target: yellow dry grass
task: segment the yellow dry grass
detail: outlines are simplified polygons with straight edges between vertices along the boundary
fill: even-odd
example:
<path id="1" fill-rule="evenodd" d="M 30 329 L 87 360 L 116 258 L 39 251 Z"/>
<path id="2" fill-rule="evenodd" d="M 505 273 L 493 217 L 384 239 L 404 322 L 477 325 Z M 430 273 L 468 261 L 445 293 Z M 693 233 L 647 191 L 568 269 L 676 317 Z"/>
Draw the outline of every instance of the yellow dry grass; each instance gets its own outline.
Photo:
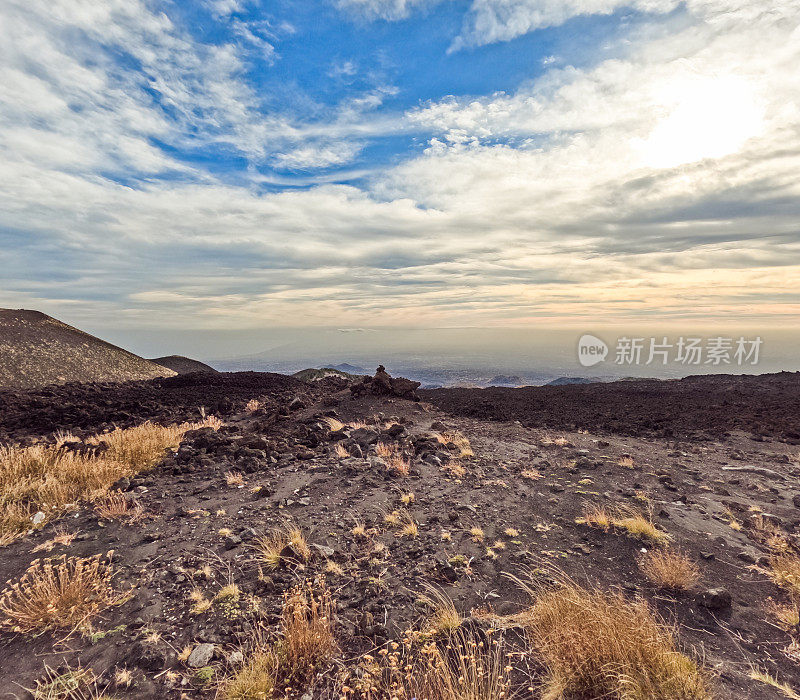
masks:
<path id="1" fill-rule="evenodd" d="M 750 674 L 750 678 L 774 688 L 780 692 L 790 700 L 800 700 L 800 696 L 788 683 L 780 681 L 775 677 L 766 672 L 756 668 L 752 668 Z"/>
<path id="2" fill-rule="evenodd" d="M 331 432 L 337 432 L 345 428 L 345 424 L 337 419 L 332 417 L 325 417 L 324 420 Z"/>
<path id="3" fill-rule="evenodd" d="M 768 574 L 775 584 L 786 590 L 795 602 L 800 602 L 800 557 L 792 553 L 782 553 L 770 558 L 769 565 Z"/>
<path id="4" fill-rule="evenodd" d="M 501 700 L 516 697 L 511 690 L 511 672 L 505 649 L 500 640 L 480 641 L 470 635 L 457 631 L 448 637 L 445 645 L 436 644 L 433 640 L 418 646 L 406 638 L 402 644 L 392 643 L 386 653 L 363 655 L 355 671 L 346 672 L 341 690 L 343 700 L 412 700 L 416 698 L 428 700 Z"/>
<path id="5" fill-rule="evenodd" d="M 225 700 L 268 700 L 272 698 L 277 682 L 277 675 L 279 667 L 279 660 L 274 650 L 270 646 L 254 650 L 247 659 L 244 665 L 222 683 L 218 695 Z"/>
<path id="6" fill-rule="evenodd" d="M 769 600 L 766 606 L 767 611 L 777 622 L 780 627 L 787 632 L 792 631 L 800 626 L 800 607 L 797 603 L 787 604 L 776 603 L 775 601 Z"/>
<path id="7" fill-rule="evenodd" d="M 166 449 L 176 447 L 187 430 L 219 425 L 218 419 L 211 417 L 202 422 L 168 426 L 161 426 L 149 422 L 130 429 L 118 429 L 89 439 L 86 443 L 98 445 L 104 443 L 108 446 L 105 451 L 94 454 L 79 454 L 65 449 L 61 446 L 73 437 L 68 435 L 61 435 L 54 445 L 40 445 L 28 447 L 0 447 L 0 534 L 6 543 L 31 528 L 34 516 L 39 512 L 44 513 L 44 522 L 62 513 L 70 505 L 85 500 L 94 502 L 105 498 L 110 487 L 120 478 L 132 476 L 155 465 Z"/>
<path id="8" fill-rule="evenodd" d="M 341 444 L 337 444 L 334 449 L 334 452 L 338 458 L 346 458 L 351 456 L 348 450 Z"/>
<path id="9" fill-rule="evenodd" d="M 389 458 L 394 454 L 396 450 L 396 446 L 382 442 L 378 442 L 375 448 L 377 456 L 384 458 Z"/>
<path id="10" fill-rule="evenodd" d="M 541 700 L 556 700 L 566 697 L 600 697 L 618 700 L 707 700 L 712 696 L 705 675 L 696 662 L 679 651 L 674 632 L 659 620 L 644 601 L 630 602 L 621 594 L 588 589 L 566 580 L 557 588 L 534 591 L 535 601 L 532 607 L 513 618 L 526 629 L 533 652 L 545 669 Z"/>
<path id="11" fill-rule="evenodd" d="M 312 582 L 306 582 L 295 587 L 284 596 L 282 615 L 282 631 L 283 637 L 280 649 L 285 658 L 286 677 L 295 681 L 307 681 L 321 665 L 331 659 L 339 650 L 334 636 L 335 614 L 335 603 L 323 580 Z"/>
<path id="12" fill-rule="evenodd" d="M 408 476 L 410 469 L 410 463 L 406 458 L 399 454 L 392 454 L 388 459 L 388 464 L 390 469 L 393 469 L 403 476 Z"/>
<path id="13" fill-rule="evenodd" d="M 70 558 L 62 557 L 46 560 L 34 560 L 20 579 L 9 583 L 0 595 L 0 614 L 4 618 L 0 624 L 16 632 L 37 633 L 57 629 L 76 629 L 86 627 L 92 618 L 105 608 L 122 602 L 128 596 L 115 591 L 112 584 L 113 572 L 109 560 L 98 555 L 90 558 Z"/>
<path id="14" fill-rule="evenodd" d="M 441 590 L 429 583 L 423 585 L 426 593 L 419 598 L 431 609 L 427 620 L 428 632 L 435 635 L 446 636 L 454 632 L 461 626 L 463 619 L 451 598 Z"/>
<path id="15" fill-rule="evenodd" d="M 683 552 L 667 549 L 651 550 L 639 559 L 639 566 L 646 578 L 659 587 L 670 590 L 686 590 L 692 588 L 700 578 L 700 570 L 696 563 Z"/>
<path id="16" fill-rule="evenodd" d="M 135 522 L 141 519 L 144 514 L 144 510 L 140 503 L 134 499 L 128 499 L 120 491 L 116 491 L 110 493 L 95 505 L 95 512 L 102 518 L 108 520 L 118 520 L 123 519 L 131 522 Z"/>
<path id="17" fill-rule="evenodd" d="M 634 538 L 647 540 L 656 545 L 666 545 L 671 539 L 669 535 L 656 527 L 651 517 L 633 508 L 617 506 L 610 508 L 585 503 L 582 516 L 575 521 L 579 524 L 583 524 L 608 531 L 612 526 L 626 531 L 628 535 Z"/>
<path id="18" fill-rule="evenodd" d="M 445 444 L 453 444 L 459 452 L 459 457 L 464 458 L 474 457 L 474 451 L 472 450 L 470 441 L 463 433 L 457 430 L 444 432 L 441 437 L 441 441 Z"/>
<path id="19" fill-rule="evenodd" d="M 290 523 L 283 527 L 274 529 L 266 535 L 256 539 L 253 547 L 256 551 L 257 556 L 264 565 L 271 569 L 276 569 L 283 563 L 284 559 L 293 560 L 299 563 L 306 562 L 311 558 L 312 552 L 301 529 L 295 525 Z"/>

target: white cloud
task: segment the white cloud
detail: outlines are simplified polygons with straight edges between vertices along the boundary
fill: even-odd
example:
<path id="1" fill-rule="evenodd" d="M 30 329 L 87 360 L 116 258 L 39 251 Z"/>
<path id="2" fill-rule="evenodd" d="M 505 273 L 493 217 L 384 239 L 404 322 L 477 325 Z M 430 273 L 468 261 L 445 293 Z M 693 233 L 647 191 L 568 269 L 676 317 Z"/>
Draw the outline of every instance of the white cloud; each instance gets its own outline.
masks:
<path id="1" fill-rule="evenodd" d="M 240 72 L 241 60 L 234 47 L 196 45 L 166 18 L 135 2 L 93 2 L 3 4 L 0 18 L 15 40 L 0 45 L 4 81 L 0 85 L 0 264 L 6 305 L 78 310 L 106 322 L 194 326 L 436 324 L 500 324 L 562 319 L 713 318 L 794 319 L 800 311 L 795 295 L 800 287 L 800 189 L 799 6 L 794 0 L 767 9 L 760 0 L 691 0 L 680 24 L 659 19 L 650 33 L 632 36 L 628 52 L 585 69 L 551 68 L 543 79 L 512 94 L 438 100 L 399 119 L 380 111 L 390 87 L 347 100 L 314 122 L 264 114 Z M 238 187 L 182 165 L 154 145 L 155 140 L 184 146 L 189 134 L 205 147 L 227 143 L 262 164 L 276 160 L 287 168 L 320 168 L 349 162 L 369 137 L 406 129 L 432 135 L 425 152 L 400 162 L 361 186 L 319 185 L 280 193 L 258 191 L 259 174 Z M 98 51 L 101 36 L 135 56 L 151 79 L 147 86 Z M 153 87 L 171 107 L 169 120 L 151 98 Z M 157 176 L 181 168 L 178 181 Z M 133 186 L 121 184 L 126 173 L 137 179 Z"/>
<path id="2" fill-rule="evenodd" d="M 336 5 L 341 9 L 354 13 L 369 19 L 399 20 L 408 16 L 413 9 L 433 5 L 443 0 L 334 0 Z"/>
<path id="3" fill-rule="evenodd" d="M 348 163 L 355 159 L 362 147 L 358 144 L 350 142 L 324 144 L 322 145 L 307 144 L 283 153 L 277 153 L 272 161 L 279 167 L 285 169 L 295 169 L 302 170 L 323 168 Z"/>
<path id="4" fill-rule="evenodd" d="M 462 34 L 454 41 L 453 50 L 468 45 L 482 45 L 502 41 L 507 41 L 537 29 L 560 25 L 574 17 L 584 15 L 607 15 L 619 9 L 626 8 L 642 12 L 661 13 L 670 12 L 681 4 L 681 0 L 473 0 Z"/>

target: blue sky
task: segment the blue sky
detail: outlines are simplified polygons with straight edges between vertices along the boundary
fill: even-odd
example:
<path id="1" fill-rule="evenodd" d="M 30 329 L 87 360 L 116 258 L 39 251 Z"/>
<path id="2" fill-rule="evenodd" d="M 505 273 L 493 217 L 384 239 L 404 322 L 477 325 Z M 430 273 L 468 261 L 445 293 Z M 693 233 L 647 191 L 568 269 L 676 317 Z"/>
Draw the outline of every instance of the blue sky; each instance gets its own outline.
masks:
<path id="1" fill-rule="evenodd" d="M 741 323 L 778 327 L 798 319 L 800 282 L 800 99 L 800 0 L 319 0 L 207 0 L 189 3 L 154 0 L 6 0 L 0 3 L 0 70 L 0 305 L 40 309 L 76 325 L 135 329 L 406 326 L 429 327 L 633 324 Z"/>

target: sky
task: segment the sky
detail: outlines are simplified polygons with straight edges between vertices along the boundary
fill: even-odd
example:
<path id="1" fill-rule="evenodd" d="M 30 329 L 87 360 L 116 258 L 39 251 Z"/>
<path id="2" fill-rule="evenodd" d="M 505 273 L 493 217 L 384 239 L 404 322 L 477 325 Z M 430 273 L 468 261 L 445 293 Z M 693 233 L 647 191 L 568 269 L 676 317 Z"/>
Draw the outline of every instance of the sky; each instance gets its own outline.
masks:
<path id="1" fill-rule="evenodd" d="M 38 309 L 88 330 L 123 329 L 128 333 L 339 327 L 521 328 L 651 324 L 674 327 L 725 324 L 756 329 L 798 327 L 800 303 L 800 0 L 128 0 L 0 0 L 0 307 Z"/>

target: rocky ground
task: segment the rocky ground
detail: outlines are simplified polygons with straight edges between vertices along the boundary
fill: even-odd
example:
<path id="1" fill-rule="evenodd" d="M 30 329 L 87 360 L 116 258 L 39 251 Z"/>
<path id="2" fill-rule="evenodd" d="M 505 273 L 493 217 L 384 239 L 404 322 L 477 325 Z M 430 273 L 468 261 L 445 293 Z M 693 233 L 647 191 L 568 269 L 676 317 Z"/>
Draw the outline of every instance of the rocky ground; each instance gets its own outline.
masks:
<path id="1" fill-rule="evenodd" d="M 118 485 L 145 510 L 138 522 L 103 521 L 89 508 L 80 509 L 4 547 L 0 561 L 0 579 L 15 579 L 42 553 L 32 551 L 62 531 L 76 535 L 68 545 L 54 545 L 51 555 L 88 556 L 112 551 L 118 589 L 132 589 L 130 600 L 103 613 L 89 634 L 29 636 L 0 631 L 0 697 L 23 698 L 47 666 L 91 667 L 118 698 L 212 698 L 214 682 L 198 677 L 196 666 L 211 667 L 218 678 L 238 663 L 237 650 L 251 639 L 256 618 L 277 626 L 284 592 L 301 579 L 323 574 L 338 603 L 336 635 L 345 660 L 376 649 L 422 619 L 421 593 L 430 582 L 444 589 L 465 616 L 480 609 L 512 614 L 528 599 L 507 575 L 553 564 L 575 578 L 646 599 L 677 628 L 682 646 L 705 660 L 719 698 L 779 698 L 782 694 L 750 678 L 751 667 L 765 669 L 800 689 L 800 662 L 792 631 L 783 630 L 768 613 L 769 601 L 787 602 L 787 594 L 768 577 L 768 536 L 777 533 L 797 552 L 800 521 L 799 379 L 794 375 L 742 380 L 735 378 L 672 383 L 678 390 L 620 384 L 544 388 L 538 390 L 442 390 L 423 392 L 423 401 L 352 391 L 331 379 L 311 386 L 277 374 L 196 375 L 125 385 L 70 386 L 30 393 L 0 394 L 0 440 L 22 442 L 45 440 L 57 428 L 87 433 L 148 420 L 174 421 L 197 417 L 201 405 L 224 420 L 222 428 L 194 431 L 152 471 Z M 656 589 L 641 575 L 637 561 L 651 545 L 612 528 L 608 532 L 578 523 L 586 504 L 627 505 L 652 513 L 654 523 L 700 565 L 701 580 L 693 590 L 675 594 Z M 307 562 L 285 560 L 276 570 L 264 569 L 252 546 L 258 537 L 290 522 L 302 529 L 313 553 Z M 406 475 L 375 453 L 378 443 L 397 444 L 410 466 Z M 197 588 L 212 605 L 193 615 L 191 593 Z M 121 668 L 132 672 L 131 685 L 115 686 L 114 673 Z M 334 697 L 333 686 L 320 681 L 310 697 Z M 219 599 L 219 591 L 232 582 L 240 589 L 236 599 Z M 181 651 L 199 649 L 209 658 L 188 660 Z M 401 529 L 412 520 L 418 528 L 416 536 Z M 261 402 L 257 411 L 244 410 L 251 398 Z"/>

